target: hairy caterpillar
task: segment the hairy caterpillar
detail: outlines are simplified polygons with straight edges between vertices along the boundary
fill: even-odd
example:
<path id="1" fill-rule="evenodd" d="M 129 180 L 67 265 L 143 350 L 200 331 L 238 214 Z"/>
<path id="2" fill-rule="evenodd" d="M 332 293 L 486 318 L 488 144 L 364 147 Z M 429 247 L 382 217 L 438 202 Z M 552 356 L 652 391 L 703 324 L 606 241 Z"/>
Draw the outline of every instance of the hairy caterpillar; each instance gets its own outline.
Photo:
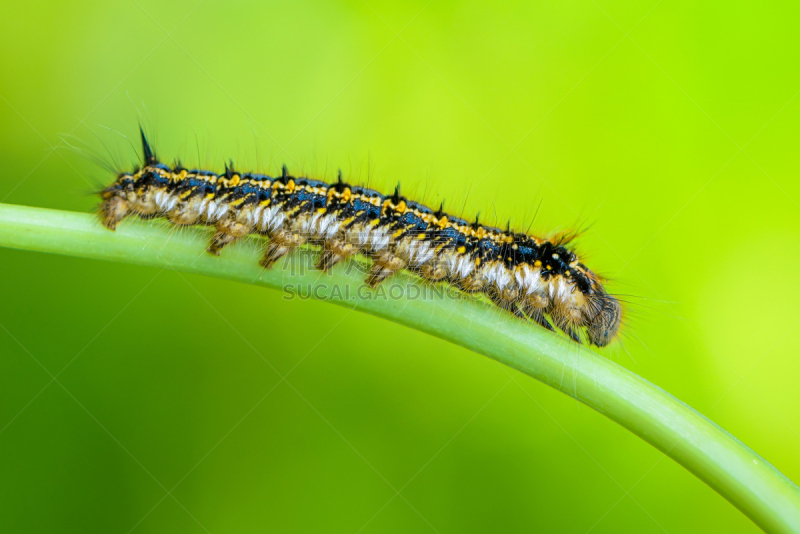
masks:
<path id="1" fill-rule="evenodd" d="M 449 215 L 441 208 L 434 210 L 401 196 L 397 188 L 391 196 L 341 181 L 329 183 L 289 175 L 285 166 L 280 177 L 238 172 L 226 165 L 224 174 L 184 168 L 178 163 L 171 167 L 160 162 L 140 129 L 143 152 L 143 167 L 119 174 L 115 183 L 99 192 L 103 200 L 98 210 L 103 225 L 112 231 L 124 217 L 134 214 L 143 218 L 166 217 L 173 225 L 211 225 L 217 228 L 207 251 L 217 256 L 225 246 L 249 234 L 266 235 L 269 239 L 260 265 L 266 268 L 305 242 L 321 247 L 317 268 L 326 270 L 352 255 L 363 254 L 371 258 L 372 266 L 366 282 L 373 288 L 402 268 L 431 281 L 448 283 L 465 292 L 482 293 L 502 309 L 554 331 L 554 325 L 580 344 L 583 328 L 589 343 L 605 347 L 617 336 L 622 316 L 621 302 L 606 292 L 599 277 L 580 262 L 576 253 L 565 246 L 569 239 L 545 239 L 480 224 Z"/>

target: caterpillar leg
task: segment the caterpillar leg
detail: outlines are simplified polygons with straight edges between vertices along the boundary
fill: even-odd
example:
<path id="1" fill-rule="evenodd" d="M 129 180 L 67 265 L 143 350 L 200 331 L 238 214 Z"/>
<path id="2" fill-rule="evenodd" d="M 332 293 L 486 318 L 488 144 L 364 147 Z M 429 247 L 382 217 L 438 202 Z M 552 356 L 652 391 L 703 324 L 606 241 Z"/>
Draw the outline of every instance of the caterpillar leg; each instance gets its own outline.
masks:
<path id="1" fill-rule="evenodd" d="M 562 315 L 558 313 L 554 313 L 554 319 L 556 326 L 560 329 L 571 338 L 571 339 L 579 344 L 583 344 L 581 340 L 575 329 L 575 326 L 578 326 L 574 320 L 567 316 Z"/>
<path id="2" fill-rule="evenodd" d="M 425 264 L 420 268 L 419 272 L 422 277 L 432 282 L 437 282 L 446 278 L 447 274 L 447 268 L 437 262 L 432 263 L 430 262 Z"/>
<path id="3" fill-rule="evenodd" d="M 250 233 L 251 229 L 249 226 L 230 220 L 225 220 L 217 223 L 217 231 L 212 238 L 211 242 L 206 251 L 213 255 L 219 256 L 220 250 L 229 244 Z"/>
<path id="4" fill-rule="evenodd" d="M 489 297 L 495 305 L 517 317 L 517 318 L 526 319 L 526 317 L 517 304 L 516 300 L 504 298 L 509 295 L 504 295 L 505 292 L 500 292 L 493 290 L 488 292 Z"/>
<path id="5" fill-rule="evenodd" d="M 455 280 L 455 284 L 462 290 L 468 293 L 473 293 L 480 292 L 484 290 L 486 284 L 479 276 L 473 275 L 468 275 L 468 276 L 461 278 Z"/>
<path id="6" fill-rule="evenodd" d="M 117 224 L 131 212 L 131 206 L 129 202 L 123 198 L 118 196 L 114 196 L 107 199 L 102 202 L 99 209 L 101 224 L 108 229 L 114 231 Z"/>
<path id="7" fill-rule="evenodd" d="M 187 226 L 197 224 L 199 221 L 199 213 L 195 210 L 190 209 L 186 206 L 182 206 L 177 208 L 176 208 L 167 213 L 166 218 L 173 224 L 180 226 Z"/>
<path id="8" fill-rule="evenodd" d="M 270 235 L 270 241 L 263 257 L 258 263 L 265 269 L 271 269 L 275 262 L 290 252 L 295 248 L 306 242 L 306 237 L 283 230 L 280 230 Z"/>
<path id="9" fill-rule="evenodd" d="M 386 279 L 394 274 L 405 266 L 405 262 L 400 257 L 388 252 L 381 252 L 373 255 L 373 264 L 366 282 L 371 288 L 374 288 Z"/>
<path id="10" fill-rule="evenodd" d="M 331 239 L 325 242 L 315 267 L 321 270 L 326 271 L 333 267 L 341 261 L 359 252 L 356 246 L 341 240 Z"/>
<path id="11" fill-rule="evenodd" d="M 525 313 L 529 319 L 533 321 L 537 324 L 551 331 L 555 331 L 554 327 L 550 324 L 545 316 L 545 312 L 544 308 L 528 304 L 523 306 Z"/>
<path id="12" fill-rule="evenodd" d="M 580 337 L 574 328 L 570 327 L 568 327 L 565 331 L 570 338 L 574 341 L 579 344 L 583 344 L 583 343 Z"/>
<path id="13" fill-rule="evenodd" d="M 537 324 L 551 331 L 555 331 L 554 327 L 553 327 L 545 316 L 546 312 L 550 306 L 549 301 L 546 297 L 540 294 L 533 294 L 526 297 L 525 301 L 522 305 L 523 310 L 529 319 L 533 321 Z"/>

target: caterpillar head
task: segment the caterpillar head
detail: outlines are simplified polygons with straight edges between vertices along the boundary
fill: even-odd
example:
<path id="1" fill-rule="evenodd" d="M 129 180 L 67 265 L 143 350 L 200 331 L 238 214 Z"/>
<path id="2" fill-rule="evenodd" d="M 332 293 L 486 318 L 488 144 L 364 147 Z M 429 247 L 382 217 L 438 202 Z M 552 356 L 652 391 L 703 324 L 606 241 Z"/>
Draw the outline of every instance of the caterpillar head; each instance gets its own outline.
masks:
<path id="1" fill-rule="evenodd" d="M 623 310 L 619 300 L 606 292 L 600 278 L 583 264 L 576 261 L 569 265 L 574 272 L 571 279 L 575 285 L 573 289 L 574 300 L 572 317 L 562 309 L 553 314 L 558 326 L 563 329 L 564 325 L 585 327 L 589 343 L 601 347 L 607 346 L 617 335 L 622 322 Z M 560 319 L 563 324 L 558 324 Z"/>
<path id="2" fill-rule="evenodd" d="M 620 302 L 614 297 L 603 292 L 602 294 L 592 298 L 597 303 L 593 306 L 594 316 L 589 318 L 587 329 L 588 336 L 591 343 L 600 347 L 603 347 L 609 344 L 617 334 L 622 320 L 622 310 Z"/>

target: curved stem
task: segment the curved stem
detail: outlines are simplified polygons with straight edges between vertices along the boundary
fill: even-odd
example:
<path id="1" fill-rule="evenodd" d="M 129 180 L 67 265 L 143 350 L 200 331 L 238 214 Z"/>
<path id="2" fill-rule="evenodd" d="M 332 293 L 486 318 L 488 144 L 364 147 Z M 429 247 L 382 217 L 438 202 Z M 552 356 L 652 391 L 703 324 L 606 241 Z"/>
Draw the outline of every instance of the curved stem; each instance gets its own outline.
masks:
<path id="1" fill-rule="evenodd" d="M 302 250 L 290 264 L 297 268 L 266 271 L 259 267 L 252 247 L 230 246 L 219 259 L 203 252 L 209 235 L 204 231 L 174 232 L 162 225 L 135 220 L 126 221 L 113 233 L 101 227 L 91 215 L 0 204 L 0 246 L 160 267 L 297 292 L 375 315 L 420 330 L 494 359 L 558 389 L 566 376 L 574 389 L 564 392 L 612 419 L 674 459 L 731 502 L 766 532 L 800 532 L 800 489 L 765 460 L 707 418 L 649 382 L 609 360 L 538 327 L 501 317 L 495 308 L 476 299 L 431 298 L 431 289 L 411 276 L 400 276 L 396 282 L 403 284 L 402 298 L 379 297 L 362 286 L 363 270 L 339 266 L 327 275 L 305 268 L 314 251 Z"/>

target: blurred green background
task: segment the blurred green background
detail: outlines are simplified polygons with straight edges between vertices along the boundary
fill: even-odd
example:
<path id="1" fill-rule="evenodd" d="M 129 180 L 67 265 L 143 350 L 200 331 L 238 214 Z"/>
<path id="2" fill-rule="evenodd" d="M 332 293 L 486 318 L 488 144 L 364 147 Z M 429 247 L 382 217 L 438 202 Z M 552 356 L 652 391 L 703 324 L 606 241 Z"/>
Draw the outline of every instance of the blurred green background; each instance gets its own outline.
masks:
<path id="1" fill-rule="evenodd" d="M 795 481 L 800 480 L 800 358 L 800 298 L 799 71 L 800 8 L 795 2 L 586 1 L 544 2 L 224 2 L 219 0 L 32 2 L 6 4 L 0 26 L 0 198 L 3 202 L 90 212 L 97 200 L 87 193 L 113 176 L 66 148 L 62 135 L 102 150 L 101 140 L 126 163 L 135 156 L 119 133 L 135 135 L 138 112 L 155 131 L 161 155 L 220 167 L 225 158 L 273 172 L 284 162 L 295 172 L 330 178 L 340 166 L 347 177 L 387 188 L 400 178 L 408 193 L 525 227 L 541 202 L 535 229 L 546 232 L 593 222 L 580 244 L 592 267 L 613 278 L 611 290 L 632 296 L 626 338 L 604 354 L 682 399 L 726 428 Z M 756 527 L 726 501 L 661 453 L 577 401 L 473 353 L 378 319 L 319 302 L 286 301 L 275 291 L 153 269 L 0 249 L 0 530 L 4 532 L 756 532 Z M 258 352 L 282 373 L 292 372 L 283 383 Z"/>

